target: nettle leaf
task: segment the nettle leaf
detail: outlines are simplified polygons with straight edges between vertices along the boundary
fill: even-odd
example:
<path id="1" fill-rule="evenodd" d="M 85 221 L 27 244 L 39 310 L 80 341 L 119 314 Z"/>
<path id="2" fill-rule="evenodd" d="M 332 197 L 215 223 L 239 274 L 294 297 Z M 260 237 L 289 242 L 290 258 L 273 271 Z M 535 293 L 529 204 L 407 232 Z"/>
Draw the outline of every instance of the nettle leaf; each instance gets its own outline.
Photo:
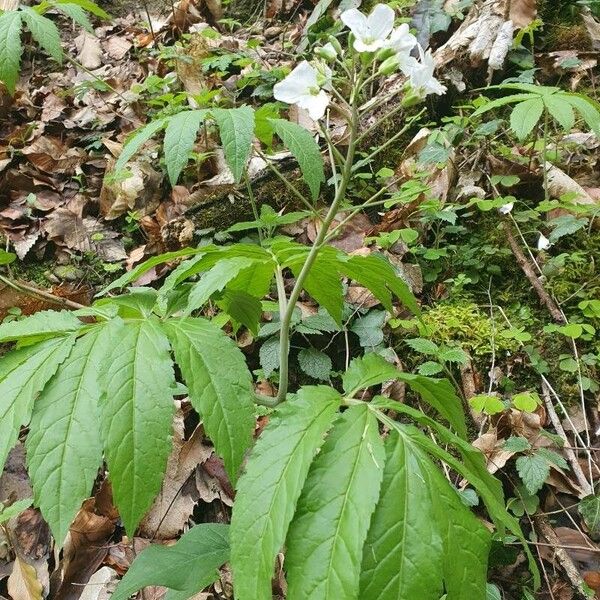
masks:
<path id="1" fill-rule="evenodd" d="M 72 2 L 66 3 L 56 3 L 53 8 L 61 12 L 68 17 L 74 22 L 90 33 L 94 35 L 94 29 L 86 13 L 82 7 Z"/>
<path id="2" fill-rule="evenodd" d="M 201 124 L 205 119 L 207 112 L 206 110 L 187 110 L 179 113 L 170 118 L 165 132 L 164 143 L 164 150 L 165 162 L 170 182 L 172 186 L 176 185 L 181 172 L 188 162 Z"/>
<path id="3" fill-rule="evenodd" d="M 211 113 L 219 127 L 220 135 L 226 161 L 232 172 L 236 183 L 240 181 L 250 155 L 254 131 L 254 110 L 248 106 L 243 106 L 238 108 L 226 109 L 212 109 Z"/>
<path id="4" fill-rule="evenodd" d="M 28 468 L 34 491 L 36 502 L 49 525 L 58 544 L 64 540 L 70 525 L 83 500 L 89 496 L 102 459 L 102 445 L 98 425 L 99 419 L 98 408 L 101 392 L 98 377 L 101 362 L 111 353 L 110 341 L 102 329 L 98 328 L 78 339 L 67 358 L 41 393 L 34 406 L 29 432 L 26 443 Z"/>
<path id="5" fill-rule="evenodd" d="M 115 501 L 128 534 L 133 535 L 138 523 L 150 507 L 161 486 L 167 459 L 171 449 L 172 422 L 174 411 L 173 395 L 175 382 L 169 344 L 157 321 L 143 320 L 127 322 L 116 320 L 107 325 L 112 360 L 106 362 L 100 376 L 101 386 L 105 391 L 101 405 L 101 428 Z"/>
<path id="6" fill-rule="evenodd" d="M 259 357 L 260 365 L 264 373 L 264 376 L 267 378 L 276 370 L 280 367 L 280 345 L 279 338 L 274 336 L 266 340 L 261 346 L 259 353 Z"/>
<path id="7" fill-rule="evenodd" d="M 309 187 L 313 200 L 317 199 L 319 195 L 320 186 L 325 180 L 324 165 L 319 146 L 309 131 L 303 127 L 295 123 L 282 119 L 269 119 L 275 132 L 281 139 L 285 145 L 290 151 L 298 163 L 304 180 Z"/>
<path id="8" fill-rule="evenodd" d="M 26 6 L 21 8 L 22 12 L 22 17 L 34 40 L 58 63 L 62 65 L 63 55 L 59 31 L 53 21 L 39 14 L 34 10 Z"/>
<path id="9" fill-rule="evenodd" d="M 84 325 L 71 311 L 57 311 L 47 310 L 45 311 L 40 311 L 26 318 L 0 324 L 0 342 L 4 343 L 18 340 L 20 341 L 44 336 L 51 337 L 75 331 Z"/>
<path id="10" fill-rule="evenodd" d="M 541 97 L 537 97 L 518 103 L 510 114 L 510 127 L 514 132 L 519 140 L 524 140 L 531 132 L 542 116 L 544 109 L 544 102 Z"/>
<path id="11" fill-rule="evenodd" d="M 341 401 L 340 395 L 331 388 L 323 386 L 316 387 L 306 386 L 274 412 L 252 451 L 244 473 L 239 481 L 232 515 L 231 532 L 232 546 L 231 561 L 236 598 L 240 600 L 270 600 L 272 596 L 271 586 L 275 557 L 282 547 L 310 466 L 316 453 L 323 443 L 325 434 L 330 427 Z"/>
<path id="12" fill-rule="evenodd" d="M 527 490 L 530 494 L 536 494 L 543 486 L 550 473 L 550 468 L 548 462 L 542 455 L 535 454 L 523 456 L 518 457 L 515 463 L 517 471 Z"/>
<path id="13" fill-rule="evenodd" d="M 19 75 L 20 61 L 22 53 L 21 36 L 21 11 L 6 11 L 0 15 L 0 81 L 4 82 L 7 89 L 10 94 L 14 94 Z"/>
<path id="14" fill-rule="evenodd" d="M 438 600 L 445 586 L 449 598 L 468 600 L 481 597 L 486 585 L 486 558 L 489 551 L 490 535 L 464 505 L 455 491 L 424 452 L 408 439 L 393 430 L 386 440 L 386 460 L 380 500 L 374 513 L 363 553 L 360 598 L 384 600 L 410 600 L 414 598 Z"/>
<path id="15" fill-rule="evenodd" d="M 151 139 L 157 132 L 164 128 L 169 118 L 161 118 L 152 121 L 134 133 L 125 144 L 122 151 L 117 160 L 114 167 L 114 171 L 118 173 L 123 170 L 125 166 L 147 141 Z M 114 281 L 112 285 L 116 283 Z"/>
<path id="16" fill-rule="evenodd" d="M 321 599 L 357 597 L 363 545 L 366 538 L 371 516 L 378 500 L 385 458 L 383 443 L 379 435 L 377 420 L 366 405 L 355 405 L 347 409 L 336 422 L 308 474 L 287 539 L 288 594 L 290 598 L 304 598 Z"/>
<path id="17" fill-rule="evenodd" d="M 255 424 L 253 400 L 254 396 L 252 380 L 243 355 L 232 340 L 220 329 L 205 319 L 195 318 L 170 319 L 164 326 L 173 347 L 176 359 L 188 387 L 191 403 L 201 416 L 207 433 L 213 442 L 217 452 L 223 459 L 230 480 L 235 481 L 245 453 L 251 442 Z"/>
<path id="18" fill-rule="evenodd" d="M 311 347 L 302 349 L 298 354 L 298 359 L 299 365 L 303 372 L 315 379 L 326 381 L 329 379 L 332 369 L 332 362 L 330 357 L 323 352 Z"/>
<path id="19" fill-rule="evenodd" d="M 33 407 L 34 400 L 65 359 L 75 341 L 75 336 L 70 336 L 44 341 L 35 345 L 14 351 L 2 357 L 0 364 L 0 467 L 3 466 L 9 451 L 16 442 L 20 427 L 26 425 L 29 421 Z"/>
<path id="20" fill-rule="evenodd" d="M 219 568 L 229 559 L 229 524 L 206 523 L 197 525 L 182 535 L 176 543 L 170 546 L 155 544 L 144 549 L 134 561 L 112 595 L 112 600 L 125 600 L 139 590 L 147 586 L 161 586 L 169 588 L 164 600 L 186 600 L 204 589 L 219 578 Z"/>
<path id="21" fill-rule="evenodd" d="M 548 95 L 543 98 L 543 101 L 549 113 L 561 126 L 568 133 L 573 127 L 575 119 L 573 109 L 569 102 L 559 95 Z"/>

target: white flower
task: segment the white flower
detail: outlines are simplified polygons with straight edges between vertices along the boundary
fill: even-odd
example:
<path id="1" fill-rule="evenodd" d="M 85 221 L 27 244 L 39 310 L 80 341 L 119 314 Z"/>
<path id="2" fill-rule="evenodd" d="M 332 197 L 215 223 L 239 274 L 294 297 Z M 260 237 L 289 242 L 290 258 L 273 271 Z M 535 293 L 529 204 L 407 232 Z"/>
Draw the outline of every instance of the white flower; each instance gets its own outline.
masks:
<path id="1" fill-rule="evenodd" d="M 353 46 L 356 51 L 361 52 L 375 52 L 384 46 L 389 35 L 393 28 L 395 15 L 394 10 L 388 6 L 383 4 L 377 4 L 368 17 L 356 9 L 350 9 L 343 12 L 340 17 L 342 21 L 351 31 L 355 38 Z"/>
<path id="2" fill-rule="evenodd" d="M 445 93 L 447 88 L 438 81 L 433 75 L 435 68 L 435 63 L 430 50 L 425 53 L 420 45 L 418 45 L 420 60 L 418 63 L 409 65 L 408 72 L 410 83 L 414 91 L 422 97 L 431 94 L 441 95 Z"/>
<path id="3" fill-rule="evenodd" d="M 551 247 L 551 243 L 541 232 L 537 243 L 537 249 L 540 250 L 546 250 Z"/>
<path id="4" fill-rule="evenodd" d="M 499 213 L 505 215 L 509 214 L 512 211 L 514 204 L 513 202 L 509 202 L 509 203 L 502 205 L 498 210 Z"/>
<path id="5" fill-rule="evenodd" d="M 290 104 L 294 104 L 301 108 L 306 109 L 313 120 L 317 120 L 323 117 L 330 100 L 329 96 L 321 89 L 318 81 L 322 75 L 312 66 L 307 61 L 303 61 L 293 69 L 291 73 L 283 80 L 275 85 L 273 89 L 275 99 Z"/>
<path id="6" fill-rule="evenodd" d="M 417 45 L 417 40 L 415 36 L 409 32 L 409 24 L 403 23 L 392 31 L 389 39 L 385 42 L 384 47 L 392 50 L 395 54 L 408 56 L 413 48 Z"/>

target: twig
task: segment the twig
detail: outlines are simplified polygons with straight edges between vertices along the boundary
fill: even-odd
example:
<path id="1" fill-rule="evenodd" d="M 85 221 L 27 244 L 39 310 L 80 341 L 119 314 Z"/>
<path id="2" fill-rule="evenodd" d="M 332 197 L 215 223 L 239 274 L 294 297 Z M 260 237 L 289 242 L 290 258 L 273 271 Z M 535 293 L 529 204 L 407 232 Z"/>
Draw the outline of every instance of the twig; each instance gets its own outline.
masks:
<path id="1" fill-rule="evenodd" d="M 22 282 L 17 282 L 0 275 L 0 281 L 12 288 L 16 290 L 24 293 L 30 296 L 41 298 L 55 304 L 64 306 L 75 310 L 85 308 L 86 306 L 65 298 L 53 294 Z"/>

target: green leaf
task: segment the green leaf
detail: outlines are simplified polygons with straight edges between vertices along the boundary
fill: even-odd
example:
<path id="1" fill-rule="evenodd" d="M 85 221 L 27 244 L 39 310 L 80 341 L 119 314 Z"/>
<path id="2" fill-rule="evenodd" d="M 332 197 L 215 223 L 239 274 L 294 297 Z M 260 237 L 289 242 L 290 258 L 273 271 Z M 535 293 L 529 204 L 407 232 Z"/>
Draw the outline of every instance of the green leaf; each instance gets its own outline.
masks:
<path id="1" fill-rule="evenodd" d="M 565 99 L 558 95 L 548 95 L 543 98 L 543 101 L 549 113 L 561 126 L 567 133 L 573 128 L 575 118 L 572 106 Z"/>
<path id="2" fill-rule="evenodd" d="M 398 369 L 379 355 L 374 353 L 369 353 L 360 358 L 356 358 L 350 363 L 349 367 L 342 377 L 343 388 L 347 396 L 354 397 L 359 391 L 397 378 L 399 373 Z"/>
<path id="3" fill-rule="evenodd" d="M 197 283 L 193 285 L 189 294 L 187 307 L 185 312 L 188 315 L 194 310 L 203 306 L 214 293 L 222 290 L 235 278 L 244 270 L 254 265 L 254 260 L 250 258 L 240 256 L 232 258 L 224 258 L 216 263 L 207 273 L 205 273 Z"/>
<path id="4" fill-rule="evenodd" d="M 377 422 L 366 404 L 349 407 L 336 422 L 308 474 L 287 538 L 288 594 L 290 598 L 332 599 L 357 597 L 363 545 L 366 538 L 370 520 L 378 499 L 385 456 Z"/>
<path id="5" fill-rule="evenodd" d="M 547 448 L 542 447 L 536 450 L 536 454 L 542 457 L 549 463 L 561 469 L 566 470 L 569 468 L 568 464 L 562 456 L 556 452 Z"/>
<path id="6" fill-rule="evenodd" d="M 491 415 L 503 412 L 505 407 L 501 399 L 496 396 L 481 394 L 469 398 L 469 403 L 475 412 L 482 412 L 488 415 Z"/>
<path id="7" fill-rule="evenodd" d="M 380 500 L 374 513 L 363 553 L 360 598 L 384 600 L 438 600 L 445 585 L 448 600 L 480 598 L 485 587 L 490 534 L 466 508 L 455 491 L 428 457 L 410 439 L 393 430 L 386 440 L 386 460 Z"/>
<path id="8" fill-rule="evenodd" d="M 502 449 L 508 452 L 522 452 L 530 449 L 531 445 L 527 439 L 523 437 L 519 436 L 511 436 L 502 444 Z"/>
<path id="9" fill-rule="evenodd" d="M 596 105 L 590 101 L 590 99 L 585 96 L 576 94 L 563 94 L 559 96 L 567 101 L 577 110 L 588 126 L 599 138 L 600 136 L 600 113 L 596 107 Z"/>
<path id="10" fill-rule="evenodd" d="M 592 537 L 595 537 L 600 531 L 600 497 L 596 495 L 591 495 L 582 499 L 579 504 L 578 510 L 584 521 Z"/>
<path id="11" fill-rule="evenodd" d="M 26 498 L 15 502 L 9 506 L 5 506 L 0 503 L 0 524 L 5 522 L 18 515 L 32 505 L 34 499 Z"/>
<path id="12" fill-rule="evenodd" d="M 66 3 L 58 3 L 53 7 L 68 17 L 74 22 L 90 33 L 94 35 L 94 29 L 90 21 L 83 8 L 76 4 L 71 2 Z"/>
<path id="13" fill-rule="evenodd" d="M 107 326 L 111 351 L 111 360 L 106 362 L 100 376 L 101 385 L 105 391 L 101 405 L 101 429 L 114 497 L 128 535 L 132 536 L 139 522 L 151 505 L 161 486 L 167 459 L 171 449 L 172 420 L 174 412 L 173 394 L 175 383 L 169 344 L 157 321 L 142 320 L 125 323 L 115 320 Z"/>
<path id="14" fill-rule="evenodd" d="M 435 356 L 438 354 L 440 349 L 439 346 L 430 340 L 422 338 L 414 338 L 412 339 L 406 339 L 405 342 L 413 349 L 422 354 Z"/>
<path id="15" fill-rule="evenodd" d="M 542 116 L 544 109 L 544 104 L 543 99 L 539 98 L 533 98 L 517 104 L 511 113 L 510 118 L 510 127 L 515 133 L 518 139 L 522 141 L 529 135 Z"/>
<path id="16" fill-rule="evenodd" d="M 332 369 L 332 362 L 330 357 L 323 352 L 311 347 L 302 349 L 298 355 L 298 360 L 300 367 L 304 373 L 315 379 L 326 381 L 329 379 Z"/>
<path id="17" fill-rule="evenodd" d="M 13 263 L 16 259 L 17 258 L 16 254 L 0 249 L 0 266 L 9 264 Z"/>
<path id="18" fill-rule="evenodd" d="M 299 164 L 304 180 L 309 187 L 313 200 L 317 199 L 319 195 L 320 186 L 325 180 L 323 161 L 319 147 L 311 133 L 303 127 L 295 123 L 282 119 L 269 119 L 276 133 L 290 151 Z"/>
<path id="19" fill-rule="evenodd" d="M 21 35 L 21 11 L 7 11 L 0 15 L 0 81 L 4 82 L 7 89 L 10 94 L 14 94 L 19 75 L 20 63 L 20 59 L 22 54 Z"/>
<path id="20" fill-rule="evenodd" d="M 259 353 L 259 359 L 262 370 L 263 368 L 264 376 L 267 378 L 276 370 L 280 368 L 280 345 L 278 337 L 271 337 L 262 344 Z"/>
<path id="21" fill-rule="evenodd" d="M 524 93 L 508 95 L 495 100 L 489 101 L 473 112 L 472 117 L 480 116 L 482 114 L 491 110 L 513 103 L 522 102 L 528 100 L 537 98 L 538 94 Z"/>
<path id="22" fill-rule="evenodd" d="M 524 392 L 514 395 L 512 398 L 512 402 L 513 406 L 519 410 L 527 412 L 534 412 L 541 403 L 540 399 L 537 393 L 533 392 Z"/>
<path id="23" fill-rule="evenodd" d="M 223 293 L 222 297 L 217 303 L 221 309 L 237 322 L 244 325 L 256 336 L 258 333 L 260 320 L 262 315 L 262 305 L 260 299 L 241 290 L 227 289 Z"/>
<path id="24" fill-rule="evenodd" d="M 164 324 L 174 350 L 176 359 L 188 387 L 191 402 L 202 418 L 206 432 L 213 442 L 217 453 L 222 457 L 230 479 L 235 482 L 245 453 L 251 442 L 254 429 L 253 391 L 252 380 L 243 355 L 232 340 L 220 329 L 206 320 L 197 318 L 171 319 Z"/>
<path id="25" fill-rule="evenodd" d="M 43 390 L 34 406 L 29 433 L 26 443 L 28 468 L 34 490 L 35 500 L 51 529 L 56 542 L 61 545 L 81 504 L 90 494 L 102 460 L 102 446 L 98 426 L 99 417 L 98 405 L 101 393 L 98 377 L 101 362 L 111 353 L 110 342 L 99 327 L 76 341 L 69 355 Z"/>
<path id="26" fill-rule="evenodd" d="M 0 468 L 4 466 L 7 455 L 16 442 L 20 427 L 25 425 L 29 422 L 35 399 L 68 355 L 71 348 L 75 341 L 75 336 L 68 336 L 49 340 L 11 352 L 3 356 L 0 362 Z"/>
<path id="27" fill-rule="evenodd" d="M 300 389 L 297 395 L 289 399 L 274 412 L 252 451 L 244 473 L 239 481 L 233 511 L 231 528 L 232 550 L 231 563 L 237 600 L 270 600 L 272 596 L 271 586 L 275 557 L 282 547 L 310 466 L 337 411 L 341 398 L 334 389 L 323 386 L 316 387 L 308 386 Z"/>
<path id="28" fill-rule="evenodd" d="M 127 141 L 124 146 L 122 151 L 117 160 L 114 167 L 114 171 L 118 173 L 123 170 L 125 166 L 129 161 L 140 149 L 144 144 L 166 125 L 169 119 L 165 117 L 152 121 L 134 133 Z"/>
<path id="29" fill-rule="evenodd" d="M 99 291 L 98 296 L 103 296 L 108 294 L 111 290 L 122 288 L 138 279 L 145 273 L 154 267 L 180 258 L 204 252 L 202 248 L 192 249 L 194 248 L 186 248 L 179 250 L 170 252 L 155 256 L 140 264 L 111 283 L 100 292 Z"/>
<path id="30" fill-rule="evenodd" d="M 26 6 L 21 8 L 22 12 L 22 17 L 26 24 L 34 40 L 58 63 L 62 65 L 63 57 L 63 52 L 61 44 L 60 35 L 57 27 L 51 20 L 39 14 L 34 10 Z"/>
<path id="31" fill-rule="evenodd" d="M 530 494 L 536 494 L 543 486 L 550 472 L 549 464 L 543 457 L 537 454 L 522 456 L 518 457 L 515 463 L 518 473 L 525 487 Z"/>
<path id="32" fill-rule="evenodd" d="M 80 7 L 86 11 L 102 19 L 110 20 L 110 15 L 91 0 L 56 0 L 56 4 L 74 4 Z"/>
<path id="33" fill-rule="evenodd" d="M 189 110 L 178 113 L 169 119 L 164 138 L 164 150 L 165 162 L 170 182 L 172 186 L 176 185 L 181 172 L 188 162 L 192 150 L 201 124 L 205 118 L 207 110 Z"/>
<path id="34" fill-rule="evenodd" d="M 438 374 L 443 371 L 443 365 L 435 361 L 427 361 L 418 366 L 418 374 L 425 376 L 432 376 Z"/>
<path id="35" fill-rule="evenodd" d="M 182 598 L 188 598 L 198 593 L 218 579 L 219 575 L 218 569 L 229 559 L 229 525 L 212 523 L 197 524 L 179 538 L 176 543 L 170 546 L 155 544 L 144 549 L 134 561 L 112 595 L 112 600 L 125 600 L 139 590 L 147 586 L 161 586 L 180 592 Z M 173 598 L 173 592 L 168 592 L 166 598 Z"/>
<path id="36" fill-rule="evenodd" d="M 226 161 L 232 172 L 236 183 L 240 181 L 250 155 L 254 131 L 254 110 L 248 106 L 243 106 L 238 108 L 224 109 L 212 109 L 211 113 L 219 127 L 220 135 Z"/>
<path id="37" fill-rule="evenodd" d="M 0 341 L 1 343 L 43 336 L 52 337 L 63 334 L 72 332 L 82 327 L 83 323 L 70 311 L 57 311 L 48 310 L 44 311 L 40 311 L 26 318 L 0 324 Z"/>
<path id="38" fill-rule="evenodd" d="M 372 310 L 364 315 L 359 315 L 350 327 L 350 330 L 358 336 L 360 345 L 364 348 L 374 348 L 384 341 L 383 327 L 385 323 L 386 315 L 386 311 L 382 310 Z"/>

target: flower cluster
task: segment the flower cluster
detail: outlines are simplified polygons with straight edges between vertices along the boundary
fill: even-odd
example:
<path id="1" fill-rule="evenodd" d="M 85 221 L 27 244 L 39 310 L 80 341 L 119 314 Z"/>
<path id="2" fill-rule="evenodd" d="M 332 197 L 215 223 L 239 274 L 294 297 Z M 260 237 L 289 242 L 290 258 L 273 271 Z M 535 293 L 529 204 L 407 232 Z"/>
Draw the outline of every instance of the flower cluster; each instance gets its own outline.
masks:
<path id="1" fill-rule="evenodd" d="M 395 13 L 388 5 L 377 4 L 368 16 L 356 9 L 345 10 L 341 15 L 341 21 L 351 30 L 354 50 L 371 58 L 381 61 L 378 73 L 385 75 L 400 70 L 407 76 L 413 95 L 421 99 L 430 94 L 442 95 L 447 90 L 434 76 L 435 63 L 430 50 L 425 52 L 409 29 L 406 23 L 394 28 Z M 315 64 L 303 61 L 282 81 L 274 85 L 274 97 L 283 102 L 296 105 L 307 110 L 312 119 L 317 120 L 323 117 L 331 99 L 326 90 L 331 89 L 331 72 L 325 63 L 320 61 Z M 330 42 L 315 52 L 324 61 L 335 61 L 342 50 Z M 416 47 L 419 59 L 411 55 Z"/>

